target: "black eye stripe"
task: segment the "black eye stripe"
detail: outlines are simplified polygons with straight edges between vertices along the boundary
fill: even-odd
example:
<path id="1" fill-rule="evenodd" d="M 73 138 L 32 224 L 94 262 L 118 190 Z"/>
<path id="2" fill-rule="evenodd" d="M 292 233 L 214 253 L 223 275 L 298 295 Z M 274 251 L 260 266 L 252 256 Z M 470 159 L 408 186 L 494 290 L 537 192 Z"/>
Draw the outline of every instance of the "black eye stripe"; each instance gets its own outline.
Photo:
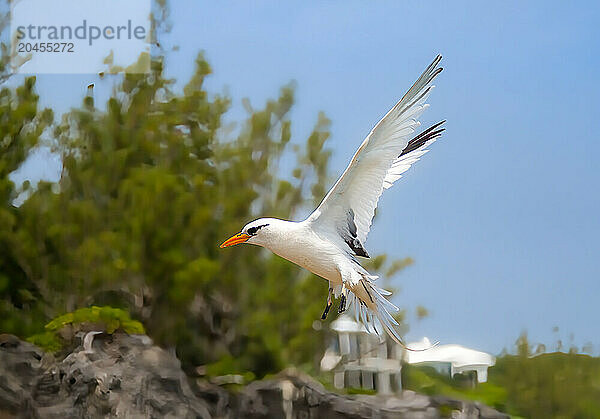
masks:
<path id="1" fill-rule="evenodd" d="M 268 225 L 269 224 L 263 224 L 265 225 L 255 226 L 257 227 L 252 227 L 247 230 L 248 234 L 252 236 L 256 234 L 257 234 L 258 230 Z"/>

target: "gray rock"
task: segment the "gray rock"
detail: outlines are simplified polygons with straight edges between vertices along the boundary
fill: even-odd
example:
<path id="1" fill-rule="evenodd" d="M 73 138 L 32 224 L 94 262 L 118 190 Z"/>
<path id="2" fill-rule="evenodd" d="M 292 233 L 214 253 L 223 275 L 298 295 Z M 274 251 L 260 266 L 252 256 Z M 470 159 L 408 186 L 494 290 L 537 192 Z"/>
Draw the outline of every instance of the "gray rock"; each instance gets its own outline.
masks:
<path id="1" fill-rule="evenodd" d="M 2 334 L 0 338 L 0 417 L 23 413 L 27 416 L 31 416 L 33 411 L 33 391 L 42 371 L 42 361 L 44 354 L 40 349 L 11 335 Z"/>
<path id="2" fill-rule="evenodd" d="M 0 416 L 59 418 L 106 417 L 211 418 L 206 403 L 194 395 L 177 359 L 165 351 L 153 345 L 147 337 L 138 337 L 120 333 L 110 335 L 102 333 L 84 340 L 88 344 L 77 348 L 62 361 L 43 363 L 44 353 L 34 346 L 16 339 L 0 345 Z"/>
<path id="3" fill-rule="evenodd" d="M 254 382 L 247 386 L 241 395 L 241 401 L 233 417 L 258 419 L 259 418 L 304 418 L 308 419 L 317 418 L 329 419 L 346 418 L 412 418 L 416 419 L 440 417 L 440 408 L 453 411 L 453 417 L 468 418 L 508 418 L 508 416 L 482 404 L 442 397 L 434 398 L 408 391 L 394 396 L 362 395 L 347 396 L 329 392 L 319 383 L 310 377 L 292 369 L 288 369 L 273 379 Z"/>
<path id="4" fill-rule="evenodd" d="M 250 383 L 239 392 L 230 392 L 215 383 L 199 380 L 191 388 L 177 358 L 156 346 L 147 336 L 132 336 L 121 333 L 110 334 L 90 332 L 80 337 L 81 343 L 62 360 L 56 360 L 36 347 L 11 335 L 0 335 L 0 417 L 77 418 L 87 417 L 152 418 L 300 418 L 304 419 L 371 418 L 375 419 L 402 418 L 437 418 L 444 412 L 458 418 L 507 418 L 508 416 L 481 404 L 439 396 L 431 397 L 409 391 L 393 396 L 365 395 L 342 395 L 328 391 L 318 382 L 304 374 L 292 369 L 284 371 L 272 379 Z"/>

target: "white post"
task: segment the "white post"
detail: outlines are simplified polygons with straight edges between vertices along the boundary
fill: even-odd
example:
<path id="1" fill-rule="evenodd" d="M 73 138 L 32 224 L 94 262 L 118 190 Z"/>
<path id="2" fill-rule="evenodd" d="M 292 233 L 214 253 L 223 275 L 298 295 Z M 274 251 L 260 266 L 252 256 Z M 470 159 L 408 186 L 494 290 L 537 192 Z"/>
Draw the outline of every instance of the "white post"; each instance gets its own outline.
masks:
<path id="1" fill-rule="evenodd" d="M 381 394 L 389 394 L 391 393 L 390 382 L 390 376 L 388 372 L 379 372 L 377 375 L 377 392 Z"/>
<path id="2" fill-rule="evenodd" d="M 339 370 L 341 371 L 336 371 L 334 375 L 334 387 L 338 389 L 343 389 L 344 387 L 344 381 L 345 371 L 343 370 Z"/>

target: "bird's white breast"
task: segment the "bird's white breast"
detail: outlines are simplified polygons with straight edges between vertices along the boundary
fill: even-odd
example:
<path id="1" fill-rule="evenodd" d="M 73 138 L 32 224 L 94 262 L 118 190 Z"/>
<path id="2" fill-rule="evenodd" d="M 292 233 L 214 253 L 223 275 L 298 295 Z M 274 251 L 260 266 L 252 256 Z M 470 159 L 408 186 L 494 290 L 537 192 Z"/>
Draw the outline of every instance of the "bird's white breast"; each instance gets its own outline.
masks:
<path id="1" fill-rule="evenodd" d="M 342 252 L 332 243 L 319 237 L 312 229 L 303 223 L 290 223 L 287 229 L 281 231 L 265 246 L 274 253 L 306 269 L 315 274 L 335 283 L 341 283 L 341 276 L 337 268 L 341 258 L 345 258 Z"/>

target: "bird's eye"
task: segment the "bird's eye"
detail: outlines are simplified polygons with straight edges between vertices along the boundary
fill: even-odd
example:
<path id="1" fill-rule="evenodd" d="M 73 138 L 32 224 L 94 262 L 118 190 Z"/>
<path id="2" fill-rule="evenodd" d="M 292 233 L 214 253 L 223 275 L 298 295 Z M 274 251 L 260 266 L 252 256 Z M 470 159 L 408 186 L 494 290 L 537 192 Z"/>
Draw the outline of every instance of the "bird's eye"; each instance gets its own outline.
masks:
<path id="1" fill-rule="evenodd" d="M 265 224 L 254 227 L 251 227 L 247 229 L 247 234 L 251 235 L 252 236 L 256 235 L 259 229 L 260 230 L 262 228 L 267 226 L 269 224 Z"/>

